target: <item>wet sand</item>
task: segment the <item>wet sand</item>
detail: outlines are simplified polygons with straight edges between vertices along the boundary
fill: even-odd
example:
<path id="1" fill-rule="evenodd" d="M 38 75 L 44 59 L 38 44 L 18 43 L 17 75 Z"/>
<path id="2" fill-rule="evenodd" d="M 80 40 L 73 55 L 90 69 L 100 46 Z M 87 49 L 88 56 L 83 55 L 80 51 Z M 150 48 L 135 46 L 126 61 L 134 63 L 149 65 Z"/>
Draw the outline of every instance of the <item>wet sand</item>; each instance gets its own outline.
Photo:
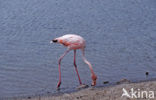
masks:
<path id="1" fill-rule="evenodd" d="M 123 93 L 123 88 L 125 88 L 128 92 L 129 93 L 132 87 L 133 88 L 135 93 L 135 90 L 138 94 L 142 92 L 143 91 L 147 91 L 147 98 L 145 97 L 146 95 L 145 95 L 142 97 L 137 99 L 138 100 L 156 100 L 156 81 L 145 81 L 147 82 L 130 83 L 128 82 L 120 83 L 117 85 L 96 88 L 90 87 L 86 89 L 83 89 L 79 91 L 71 93 L 66 93 L 58 95 L 41 96 L 37 96 L 24 98 L 15 98 L 12 100 L 137 100 L 135 99 L 137 98 L 133 98 L 125 97 L 126 96 L 121 97 Z M 149 98 L 149 91 L 153 91 L 154 95 L 154 98 Z"/>

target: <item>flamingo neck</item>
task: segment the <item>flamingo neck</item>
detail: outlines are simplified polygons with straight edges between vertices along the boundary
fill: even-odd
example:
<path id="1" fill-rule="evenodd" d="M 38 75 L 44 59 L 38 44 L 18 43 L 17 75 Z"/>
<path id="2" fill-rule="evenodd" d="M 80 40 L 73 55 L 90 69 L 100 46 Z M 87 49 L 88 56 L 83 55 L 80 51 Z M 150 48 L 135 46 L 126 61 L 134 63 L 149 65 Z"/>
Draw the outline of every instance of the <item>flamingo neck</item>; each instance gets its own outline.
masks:
<path id="1" fill-rule="evenodd" d="M 84 49 L 82 49 L 82 57 L 84 61 L 89 67 L 92 74 L 95 75 L 92 67 L 91 63 L 85 58 Z"/>

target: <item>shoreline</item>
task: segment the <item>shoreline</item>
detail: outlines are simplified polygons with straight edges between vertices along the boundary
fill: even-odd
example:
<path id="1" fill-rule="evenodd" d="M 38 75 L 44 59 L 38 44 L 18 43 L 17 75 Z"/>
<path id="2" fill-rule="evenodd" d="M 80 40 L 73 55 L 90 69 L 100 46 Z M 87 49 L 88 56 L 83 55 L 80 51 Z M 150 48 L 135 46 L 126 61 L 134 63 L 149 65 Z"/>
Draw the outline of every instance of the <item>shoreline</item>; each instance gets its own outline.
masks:
<path id="1" fill-rule="evenodd" d="M 146 95 L 142 95 L 144 96 L 137 99 L 144 100 L 148 100 L 148 99 L 152 100 L 156 100 L 156 81 L 155 79 L 153 80 L 148 80 L 137 82 L 127 82 L 127 81 L 119 83 L 120 84 L 110 86 L 102 87 L 91 87 L 84 89 L 79 90 L 76 92 L 67 93 L 57 94 L 44 95 L 40 96 L 25 97 L 21 98 L 23 97 L 10 98 L 9 100 L 136 100 L 136 98 L 130 98 L 125 96 L 121 97 L 123 93 L 123 88 L 126 89 L 129 94 L 132 88 L 134 89 L 134 92 L 138 92 L 135 94 L 141 94 L 142 91 L 147 91 L 148 94 Z M 153 91 L 154 93 L 154 98 L 149 98 L 148 96 L 149 94 L 150 96 L 149 91 Z"/>

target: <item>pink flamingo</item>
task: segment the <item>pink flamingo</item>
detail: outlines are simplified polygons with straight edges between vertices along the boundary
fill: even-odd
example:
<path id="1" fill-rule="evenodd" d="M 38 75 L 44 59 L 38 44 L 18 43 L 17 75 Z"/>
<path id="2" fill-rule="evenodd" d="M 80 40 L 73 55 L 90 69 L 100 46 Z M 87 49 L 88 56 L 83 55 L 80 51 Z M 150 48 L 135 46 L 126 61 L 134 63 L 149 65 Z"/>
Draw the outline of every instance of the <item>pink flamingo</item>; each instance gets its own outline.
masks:
<path id="1" fill-rule="evenodd" d="M 60 70 L 61 61 L 66 54 L 71 50 L 75 51 L 74 52 L 74 64 L 75 68 L 79 81 L 80 85 L 82 85 L 82 84 L 78 71 L 76 63 L 76 51 L 77 49 L 81 49 L 82 51 L 82 57 L 85 63 L 88 64 L 89 68 L 90 68 L 92 81 L 92 86 L 95 86 L 96 85 L 96 81 L 97 77 L 94 72 L 92 66 L 88 60 L 87 62 L 87 58 L 86 60 L 84 50 L 86 45 L 85 44 L 85 40 L 80 36 L 72 34 L 69 34 L 62 36 L 54 39 L 49 42 L 52 43 L 59 43 L 67 47 L 67 49 L 61 57 L 59 58 L 58 62 L 59 66 L 58 64 L 59 72 L 59 80 L 57 86 L 57 88 L 59 88 L 61 84 L 61 68 Z"/>

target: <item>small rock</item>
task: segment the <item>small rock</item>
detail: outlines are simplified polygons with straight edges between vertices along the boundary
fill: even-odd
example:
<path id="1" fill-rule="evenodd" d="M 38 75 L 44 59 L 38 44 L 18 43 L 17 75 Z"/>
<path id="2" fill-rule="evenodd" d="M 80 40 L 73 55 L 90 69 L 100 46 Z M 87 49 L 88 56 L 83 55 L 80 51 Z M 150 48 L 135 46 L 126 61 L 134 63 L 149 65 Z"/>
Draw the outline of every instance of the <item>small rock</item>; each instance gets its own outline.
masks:
<path id="1" fill-rule="evenodd" d="M 120 81 L 116 82 L 117 84 L 130 83 L 130 80 L 126 79 L 121 79 Z"/>
<path id="2" fill-rule="evenodd" d="M 83 84 L 79 86 L 75 89 L 79 89 L 78 90 L 80 89 L 87 88 L 90 86 Z"/>
<path id="3" fill-rule="evenodd" d="M 47 91 L 48 94 L 51 94 L 49 93 L 51 92 Z"/>
<path id="4" fill-rule="evenodd" d="M 28 97 L 28 99 L 31 99 L 31 97 Z"/>
<path id="5" fill-rule="evenodd" d="M 76 97 L 78 99 L 81 97 Z"/>
<path id="6" fill-rule="evenodd" d="M 148 76 L 149 74 L 149 72 L 144 73 Z"/>
<path id="7" fill-rule="evenodd" d="M 108 81 L 104 81 L 103 84 L 108 84 L 110 82 Z"/>

